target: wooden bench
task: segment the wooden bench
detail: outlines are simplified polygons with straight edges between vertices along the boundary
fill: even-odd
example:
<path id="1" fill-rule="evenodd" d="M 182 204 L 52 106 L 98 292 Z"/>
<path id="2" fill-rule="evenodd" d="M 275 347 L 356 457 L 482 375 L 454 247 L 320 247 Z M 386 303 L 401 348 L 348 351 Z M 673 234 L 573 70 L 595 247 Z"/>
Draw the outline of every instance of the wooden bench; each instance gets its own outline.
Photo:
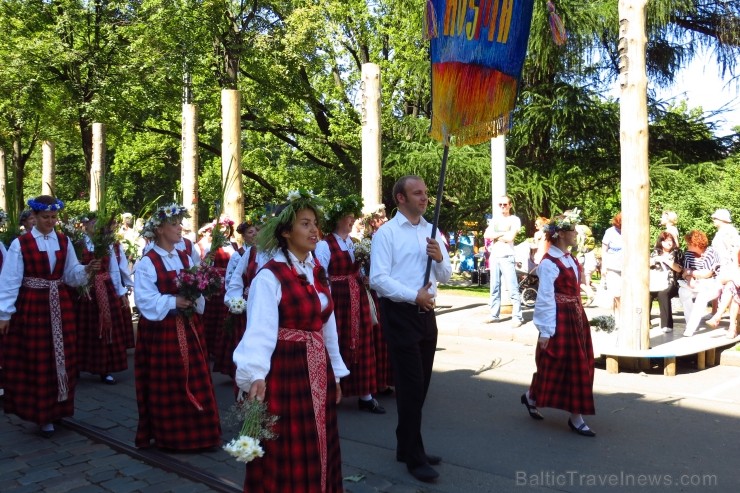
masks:
<path id="1" fill-rule="evenodd" d="M 707 333 L 698 334 L 691 337 L 676 336 L 674 339 L 645 350 L 635 350 L 616 347 L 605 347 L 595 348 L 595 352 L 606 358 L 606 368 L 608 373 L 615 374 L 619 372 L 619 360 L 631 359 L 638 360 L 662 358 L 664 362 L 664 376 L 676 376 L 676 358 L 697 354 L 697 369 L 702 370 L 709 366 L 717 365 L 717 349 L 731 346 L 740 341 L 740 337 L 733 339 L 728 339 L 723 330 L 714 330 Z"/>

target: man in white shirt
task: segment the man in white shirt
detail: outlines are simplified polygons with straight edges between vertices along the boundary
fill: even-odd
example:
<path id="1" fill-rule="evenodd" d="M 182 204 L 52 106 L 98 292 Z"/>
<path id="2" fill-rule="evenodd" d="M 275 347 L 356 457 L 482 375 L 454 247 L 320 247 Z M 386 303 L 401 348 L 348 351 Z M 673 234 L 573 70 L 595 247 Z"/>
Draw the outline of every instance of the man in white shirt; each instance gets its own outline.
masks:
<path id="1" fill-rule="evenodd" d="M 521 227 L 521 220 L 516 216 L 511 214 L 511 198 L 505 195 L 499 197 L 495 205 L 492 218 L 484 234 L 484 238 L 493 241 L 489 247 L 489 258 L 491 293 L 490 301 L 491 315 L 490 323 L 500 322 L 501 298 L 501 280 L 506 283 L 512 303 L 512 327 L 520 327 L 523 323 L 523 318 L 518 284 L 516 274 L 514 240 Z"/>
<path id="2" fill-rule="evenodd" d="M 373 237 L 371 252 L 370 284 L 380 297 L 381 322 L 387 341 L 394 374 L 397 397 L 398 424 L 396 429 L 397 443 L 396 455 L 398 461 L 405 462 L 410 473 L 418 480 L 432 482 L 439 476 L 431 466 L 439 463 L 442 458 L 426 454 L 421 436 L 421 423 L 422 409 L 430 382 L 438 334 L 434 309 L 436 282 L 446 282 L 451 277 L 451 266 L 443 237 L 437 232 L 436 239 L 430 239 L 432 227 L 422 216 L 428 205 L 427 187 L 419 176 L 406 176 L 399 179 L 393 187 L 393 196 L 399 212 L 388 222 L 379 228 Z M 422 286 L 428 257 L 433 259 L 429 283 Z"/>

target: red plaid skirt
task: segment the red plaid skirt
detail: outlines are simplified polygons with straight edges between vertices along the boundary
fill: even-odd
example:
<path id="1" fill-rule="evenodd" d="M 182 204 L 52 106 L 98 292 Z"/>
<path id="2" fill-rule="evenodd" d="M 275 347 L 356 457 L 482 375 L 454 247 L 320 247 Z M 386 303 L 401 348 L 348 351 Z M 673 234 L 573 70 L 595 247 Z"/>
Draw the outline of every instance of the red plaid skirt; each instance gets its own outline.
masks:
<path id="1" fill-rule="evenodd" d="M 376 370 L 375 335 L 371 319 L 368 296 L 366 290 L 359 280 L 353 287 L 346 276 L 337 277 L 331 276 L 331 290 L 334 303 L 334 311 L 338 332 L 340 352 L 350 374 L 341 380 L 342 396 L 362 396 L 374 393 L 378 390 Z"/>
<path id="2" fill-rule="evenodd" d="M 205 345 L 209 356 L 215 357 L 216 354 L 220 354 L 223 350 L 222 346 L 224 343 L 223 324 L 228 314 L 228 309 L 224 302 L 225 290 L 222 283 L 221 289 L 211 297 L 206 299 L 204 313 L 202 317 L 205 334 Z"/>
<path id="3" fill-rule="evenodd" d="M 135 338 L 131 308 L 127 295 L 124 295 L 121 305 L 122 319 L 124 327 L 123 333 L 124 337 L 124 342 L 127 349 L 135 347 Z"/>
<path id="4" fill-rule="evenodd" d="M 394 386 L 392 367 L 387 344 L 383 330 L 380 322 L 381 318 L 380 311 L 380 302 L 374 290 L 369 290 L 375 306 L 377 315 L 378 323 L 373 326 L 373 339 L 375 350 L 375 358 L 377 385 L 378 390 L 383 390 L 390 386 Z"/>
<path id="5" fill-rule="evenodd" d="M 25 420 L 40 424 L 46 424 L 74 414 L 74 399 L 77 376 L 76 332 L 74 310 L 68 289 L 60 285 L 59 290 L 65 364 L 68 381 L 68 397 L 64 402 L 58 402 L 58 384 L 51 324 L 48 289 L 34 289 L 21 286 L 16 303 L 16 312 L 11 319 L 8 333 L 2 338 L 4 362 L 5 384 L 4 411 L 9 414 L 14 414 Z"/>
<path id="6" fill-rule="evenodd" d="M 271 361 L 271 368 L 266 380 L 267 389 L 265 399 L 270 413 L 280 417 L 275 426 L 276 440 L 263 441 L 264 456 L 247 463 L 244 493 L 321 493 L 321 472 L 317 430 L 308 371 L 306 343 L 278 340 Z M 326 377 L 327 381 L 327 397 L 325 409 L 325 425 L 327 444 L 327 481 L 326 493 L 343 492 L 341 468 L 341 459 L 336 410 L 336 387 L 334 374 L 327 355 Z"/>
<path id="7" fill-rule="evenodd" d="M 189 320 L 184 318 L 183 346 L 177 335 L 176 316 L 170 315 L 160 322 L 150 321 L 142 317 L 139 322 L 139 329 L 135 354 L 135 368 L 136 390 L 139 420 L 135 443 L 137 447 L 150 447 L 152 439 L 157 447 L 181 451 L 207 448 L 221 445 L 221 429 L 216 401 L 205 352 L 201 344 L 203 332 L 199 317 L 195 313 Z"/>
<path id="8" fill-rule="evenodd" d="M 227 315 L 226 321 L 224 322 L 223 335 L 221 343 L 217 345 L 217 354 L 214 355 L 213 371 L 228 375 L 233 379 L 235 378 L 236 366 L 233 361 L 233 353 L 243 336 L 246 328 L 246 312 L 237 315 L 229 313 Z"/>
<path id="9" fill-rule="evenodd" d="M 590 327 L 579 296 L 574 296 L 559 298 L 556 293 L 556 309 L 557 315 L 555 335 L 550 338 L 547 348 L 543 351 L 538 344 L 535 355 L 537 371 L 533 376 L 529 394 L 538 407 L 549 407 L 587 415 L 595 414 L 593 394 L 594 368 L 594 359 Z"/>
<path id="10" fill-rule="evenodd" d="M 78 321 L 77 325 L 79 370 L 103 375 L 126 370 L 128 366 L 125 332 L 121 302 L 109 277 L 104 282 L 110 314 L 110 327 L 104 327 L 105 330 L 101 333 L 100 321 L 102 316 L 102 305 L 98 300 L 95 288 L 91 285 L 89 291 L 89 297 L 83 294 L 77 296 L 77 305 Z"/>

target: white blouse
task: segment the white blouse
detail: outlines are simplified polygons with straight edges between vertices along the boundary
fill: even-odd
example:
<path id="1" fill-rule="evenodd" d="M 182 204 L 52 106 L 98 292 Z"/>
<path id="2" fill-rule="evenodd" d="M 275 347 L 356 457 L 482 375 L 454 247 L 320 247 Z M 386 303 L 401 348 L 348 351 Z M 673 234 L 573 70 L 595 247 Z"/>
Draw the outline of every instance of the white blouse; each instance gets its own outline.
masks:
<path id="1" fill-rule="evenodd" d="M 149 256 L 145 256 L 138 262 L 134 282 L 134 295 L 135 303 L 142 316 L 151 321 L 160 321 L 164 319 L 170 310 L 176 309 L 176 296 L 174 295 L 160 293 L 156 285 L 157 277 L 157 272 Z M 174 271 L 178 273 L 184 268 L 176 249 L 169 252 L 156 245 L 152 249 L 161 257 L 167 271 Z M 205 306 L 205 298 L 201 296 L 196 300 L 195 307 L 196 313 L 202 314 Z"/>
<path id="2" fill-rule="evenodd" d="M 278 306 L 282 298 L 281 284 L 269 269 L 261 269 L 255 277 L 251 285 L 247 305 L 247 324 L 245 334 L 233 353 L 233 360 L 237 367 L 236 374 L 236 382 L 240 389 L 248 391 L 253 381 L 265 379 L 270 370 L 271 358 L 277 343 L 279 324 L 279 313 Z M 324 344 L 327 350 L 337 380 L 346 376 L 350 373 L 340 355 L 335 317 L 333 312 L 323 327 Z M 289 252 L 292 263 L 300 274 L 304 274 L 312 287 L 314 282 L 313 270 L 314 264 L 310 257 L 302 264 Z M 318 293 L 322 309 L 326 307 L 329 301 L 325 293 Z M 286 262 L 285 256 L 279 250 L 274 257 L 275 261 Z"/>
<path id="3" fill-rule="evenodd" d="M 556 308 L 554 287 L 554 283 L 560 272 L 558 266 L 546 256 L 540 263 L 537 269 L 537 275 L 539 279 L 539 283 L 536 302 L 535 303 L 533 322 L 539 331 L 541 337 L 550 338 L 556 333 Z M 579 273 L 575 262 L 571 255 L 565 256 L 566 254 L 552 244 L 547 253 L 554 258 L 559 258 L 564 265 L 571 268 L 575 273 L 577 279 L 579 279 Z"/>
<path id="4" fill-rule="evenodd" d="M 24 271 L 24 264 L 19 240 L 15 239 L 11 244 L 5 256 L 2 271 L 0 275 L 0 320 L 9 320 L 16 311 L 15 305 L 19 290 L 22 284 Z M 66 284 L 73 287 L 77 287 L 87 283 L 88 276 L 84 266 L 80 264 L 69 238 L 67 238 L 67 252 L 62 280 Z M 56 266 L 56 252 L 60 249 L 58 235 L 53 231 L 47 235 L 41 234 L 34 225 L 30 233 L 36 240 L 39 251 L 47 252 L 50 269 L 53 273 Z"/>

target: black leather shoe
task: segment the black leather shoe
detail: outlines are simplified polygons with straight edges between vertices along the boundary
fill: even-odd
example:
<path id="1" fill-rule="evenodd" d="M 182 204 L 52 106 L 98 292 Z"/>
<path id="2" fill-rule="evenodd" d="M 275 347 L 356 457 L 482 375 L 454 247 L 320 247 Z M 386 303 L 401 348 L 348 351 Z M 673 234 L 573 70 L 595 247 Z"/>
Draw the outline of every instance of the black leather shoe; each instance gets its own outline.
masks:
<path id="1" fill-rule="evenodd" d="M 434 455 L 426 455 L 426 457 L 428 464 L 433 465 L 439 465 L 442 461 L 442 457 Z M 405 462 L 405 460 L 401 455 L 397 454 L 395 459 L 399 462 Z"/>
<path id="2" fill-rule="evenodd" d="M 521 399 L 520 398 L 522 404 L 525 405 L 530 416 L 531 417 L 536 420 L 543 420 L 544 416 L 539 412 L 536 406 L 530 405 L 526 397 L 526 394 L 522 394 Z"/>
<path id="3" fill-rule="evenodd" d="M 360 410 L 364 410 L 368 411 L 373 414 L 385 414 L 386 412 L 383 406 L 381 406 L 377 400 L 374 398 L 368 401 L 363 401 L 362 399 L 358 399 L 358 407 Z"/>
<path id="4" fill-rule="evenodd" d="M 591 429 L 587 429 L 584 421 L 578 428 L 573 424 L 569 418 L 568 420 L 568 424 L 571 430 L 582 436 L 591 437 L 595 437 L 596 435 Z"/>
<path id="5" fill-rule="evenodd" d="M 439 473 L 432 468 L 429 464 L 423 464 L 413 468 L 409 467 L 408 469 L 412 476 L 414 476 L 417 480 L 425 482 L 433 482 L 439 477 Z"/>
<path id="6" fill-rule="evenodd" d="M 109 374 L 105 375 L 100 375 L 100 379 L 102 383 L 104 383 L 108 385 L 115 385 L 117 382 L 113 376 Z"/>

